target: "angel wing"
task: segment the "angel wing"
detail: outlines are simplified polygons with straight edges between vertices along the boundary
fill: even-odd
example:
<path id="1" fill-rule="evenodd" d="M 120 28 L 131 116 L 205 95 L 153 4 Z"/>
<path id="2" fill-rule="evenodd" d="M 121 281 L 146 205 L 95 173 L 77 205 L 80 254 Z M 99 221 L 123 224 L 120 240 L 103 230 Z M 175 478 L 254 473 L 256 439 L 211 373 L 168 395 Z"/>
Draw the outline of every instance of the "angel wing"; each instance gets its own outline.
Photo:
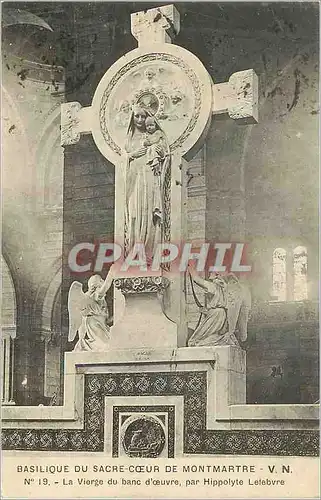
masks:
<path id="1" fill-rule="evenodd" d="M 229 333 L 235 333 L 236 328 L 238 331 L 238 340 L 245 341 L 247 337 L 247 327 L 251 306 L 251 296 L 248 287 L 239 282 L 229 282 L 227 288 L 227 295 L 228 311 L 227 313 L 229 329 Z"/>
<path id="2" fill-rule="evenodd" d="M 239 282 L 229 282 L 227 285 L 227 316 L 229 328 L 229 333 L 234 333 L 236 328 L 242 302 L 242 297 L 241 288 Z"/>
<path id="3" fill-rule="evenodd" d="M 81 310 L 84 306 L 85 298 L 85 294 L 82 289 L 82 285 L 79 281 L 74 281 L 71 285 L 69 290 L 68 299 L 69 326 L 68 341 L 71 342 L 73 341 L 81 324 L 82 320 Z"/>
<path id="4" fill-rule="evenodd" d="M 247 327 L 250 315 L 251 307 L 251 294 L 249 288 L 244 284 L 240 284 L 242 291 L 242 296 L 243 300 L 242 301 L 238 319 L 237 324 L 239 335 L 239 340 L 244 342 L 247 337 Z"/>

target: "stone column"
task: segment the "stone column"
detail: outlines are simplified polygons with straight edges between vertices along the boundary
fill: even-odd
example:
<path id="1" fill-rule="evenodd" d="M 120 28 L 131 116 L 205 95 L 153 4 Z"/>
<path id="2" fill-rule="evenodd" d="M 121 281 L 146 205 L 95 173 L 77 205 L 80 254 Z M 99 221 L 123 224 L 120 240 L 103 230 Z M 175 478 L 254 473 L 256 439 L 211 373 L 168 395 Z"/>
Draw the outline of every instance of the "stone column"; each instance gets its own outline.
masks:
<path id="1" fill-rule="evenodd" d="M 187 207 L 187 241 L 203 244 L 206 240 L 206 191 L 207 193 L 205 178 L 206 150 L 206 144 L 203 147 L 188 164 L 187 173 L 187 190 L 188 194 Z M 192 293 L 190 281 L 187 275 L 186 290 L 186 309 L 188 328 L 193 330 L 197 324 L 200 316 L 199 310 Z M 203 305 L 205 301 L 204 292 L 198 286 L 197 291 L 197 297 Z"/>
<path id="2" fill-rule="evenodd" d="M 13 384 L 14 362 L 14 345 L 15 327 L 4 327 L 2 331 L 2 360 L 1 373 L 2 389 L 1 387 L 2 395 L 2 405 L 14 405 L 15 403 L 13 397 Z"/>

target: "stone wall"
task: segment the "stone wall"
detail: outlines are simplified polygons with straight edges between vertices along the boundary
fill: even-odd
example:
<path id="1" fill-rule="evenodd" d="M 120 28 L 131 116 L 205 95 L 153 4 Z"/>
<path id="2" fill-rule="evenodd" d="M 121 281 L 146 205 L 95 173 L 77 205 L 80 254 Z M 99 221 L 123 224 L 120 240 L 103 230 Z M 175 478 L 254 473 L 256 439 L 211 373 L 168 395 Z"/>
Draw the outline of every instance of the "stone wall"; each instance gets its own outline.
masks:
<path id="1" fill-rule="evenodd" d="M 2 172 L 3 216 L 2 252 L 10 271 L 16 297 L 17 314 L 14 365 L 14 401 L 19 404 L 36 404 L 44 401 L 44 341 L 51 333 L 50 321 L 44 329 L 43 304 L 48 288 L 59 270 L 61 279 L 62 227 L 62 209 L 63 153 L 60 144 L 60 105 L 63 100 L 64 76 L 62 67 L 49 65 L 43 61 L 50 47 L 49 30 L 40 31 L 38 27 L 12 26 L 3 29 L 3 40 L 2 119 L 3 168 Z M 55 298 L 59 291 L 59 286 L 52 291 L 50 318 Z"/>
<path id="2" fill-rule="evenodd" d="M 319 398 L 319 381 L 317 376 L 319 360 L 318 350 L 319 342 L 318 319 L 318 303 L 309 301 L 297 303 L 293 302 L 262 304 L 257 308 L 253 310 L 251 322 L 249 326 L 249 335 L 247 345 L 247 400 L 251 403 L 315 403 Z"/>
<path id="3" fill-rule="evenodd" d="M 79 144 L 68 148 L 65 153 L 64 194 L 64 246 L 63 255 L 62 314 L 63 332 L 65 340 L 67 339 L 68 313 L 66 306 L 70 284 L 76 279 L 85 284 L 92 272 L 79 274 L 71 272 L 68 263 L 68 253 L 77 243 L 88 242 L 98 244 L 104 241 L 113 241 L 114 223 L 114 168 L 98 151 L 91 137 L 87 136 L 82 138 Z M 67 350 L 72 348 L 71 344 L 64 344 Z M 105 268 L 102 273 L 105 277 L 108 268 Z"/>

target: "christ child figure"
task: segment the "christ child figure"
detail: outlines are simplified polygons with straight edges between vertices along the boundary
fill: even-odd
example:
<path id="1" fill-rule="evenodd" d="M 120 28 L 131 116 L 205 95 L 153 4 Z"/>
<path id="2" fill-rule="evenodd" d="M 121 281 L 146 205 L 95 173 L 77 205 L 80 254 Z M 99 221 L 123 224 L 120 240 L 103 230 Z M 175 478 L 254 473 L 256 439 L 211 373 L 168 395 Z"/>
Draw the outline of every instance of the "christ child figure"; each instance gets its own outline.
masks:
<path id="1" fill-rule="evenodd" d="M 145 121 L 146 134 L 143 142 L 143 146 L 147 148 L 147 164 L 151 166 L 154 175 L 161 175 L 161 167 L 164 160 L 165 155 L 164 146 L 164 136 L 161 130 L 159 129 L 155 119 L 149 116 Z"/>

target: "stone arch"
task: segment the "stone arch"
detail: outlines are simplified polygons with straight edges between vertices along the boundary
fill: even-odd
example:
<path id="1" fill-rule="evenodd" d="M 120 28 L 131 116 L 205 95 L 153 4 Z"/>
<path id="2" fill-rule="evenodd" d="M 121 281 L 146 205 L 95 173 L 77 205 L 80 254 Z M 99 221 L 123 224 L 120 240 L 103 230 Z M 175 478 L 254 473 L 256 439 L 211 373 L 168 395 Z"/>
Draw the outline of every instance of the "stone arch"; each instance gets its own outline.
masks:
<path id="1" fill-rule="evenodd" d="M 44 298 L 42 312 L 42 331 L 45 336 L 45 348 L 44 371 L 44 396 L 56 401 L 60 399 L 61 389 L 62 365 L 61 338 L 61 276 L 61 266 L 50 283 Z M 57 325 L 57 316 L 60 318 Z"/>
<path id="2" fill-rule="evenodd" d="M 24 169 L 28 172 L 32 155 L 29 143 L 25 124 L 22 118 L 17 105 L 9 90 L 2 84 L 1 87 L 2 99 L 3 131 L 2 143 L 4 148 L 3 153 L 3 189 L 7 190 L 9 186 L 14 190 L 15 184 L 15 179 L 14 174 L 18 175 L 18 181 L 21 186 L 21 165 L 25 165 Z M 31 179 L 27 175 L 23 186 L 25 193 L 31 195 L 32 190 Z M 7 181 L 7 175 L 11 181 Z"/>
<path id="3" fill-rule="evenodd" d="M 26 10 L 18 9 L 6 8 L 8 9 L 3 9 L 2 15 L 3 27 L 6 27 L 16 25 L 33 25 L 51 31 L 53 31 L 49 24 L 45 22 L 42 18 Z"/>
<path id="4" fill-rule="evenodd" d="M 39 209 L 43 210 L 46 195 L 51 196 L 50 187 L 45 185 L 54 170 L 53 166 L 58 164 L 61 171 L 60 190 L 62 194 L 62 171 L 63 153 L 59 151 L 60 121 L 60 106 L 64 98 L 64 70 L 55 61 L 55 41 L 52 28 L 40 17 L 22 9 L 15 9 L 5 8 L 3 14 L 5 31 L 4 40 L 8 42 L 5 55 L 8 69 L 4 74 L 5 82 L 9 78 L 8 89 L 4 89 L 4 96 L 6 101 L 10 102 L 10 109 L 14 107 L 15 112 L 9 126 L 14 125 L 4 143 L 9 145 L 19 133 L 24 135 L 23 140 L 19 139 L 16 148 L 9 147 L 10 154 L 6 155 L 8 164 L 16 155 L 15 151 L 21 150 L 21 143 L 25 146 L 23 150 L 22 161 L 17 161 L 18 165 L 30 165 L 32 172 L 23 182 L 24 186 L 29 178 L 28 190 L 33 204 L 37 204 Z M 41 124 L 39 131 L 35 133 L 37 126 L 30 132 L 27 127 L 28 118 L 24 129 L 19 113 L 19 92 L 16 85 L 10 86 L 13 76 L 15 66 L 25 72 L 28 85 L 35 89 L 33 99 L 37 98 L 37 89 L 42 88 L 45 92 L 39 105 L 39 117 Z M 31 39 L 34 34 L 41 35 L 41 40 Z M 52 84 L 53 80 L 59 86 L 59 92 Z M 55 182 L 51 182 L 51 191 L 55 191 Z M 9 43 L 13 35 L 15 43 Z M 18 107 L 14 105 L 14 101 L 18 101 Z M 48 59 L 48 65 L 42 62 Z M 19 171 L 21 184 L 21 167 Z M 25 117 L 23 111 L 21 117 Z M 50 97 L 54 93 L 54 98 Z M 62 204 L 60 200 L 60 208 Z"/>
<path id="5" fill-rule="evenodd" d="M 62 207 L 63 191 L 63 149 L 60 142 L 60 108 L 61 101 L 57 105 L 48 115 L 40 137 L 39 137 L 37 149 L 35 155 L 35 164 L 37 167 L 37 201 L 40 209 L 42 209 Z M 58 194 L 55 196 L 53 189 L 58 187 Z M 55 182 L 52 182 L 53 177 Z"/>
<path id="6" fill-rule="evenodd" d="M 53 333 L 53 315 L 55 303 L 58 295 L 61 290 L 62 270 L 61 265 L 51 280 L 46 292 L 44 298 L 42 306 L 41 325 L 41 331 Z"/>
<path id="7" fill-rule="evenodd" d="M 1 256 L 2 282 L 2 303 L 1 307 L 2 313 L 2 327 L 4 331 L 8 330 L 8 332 L 12 338 L 16 338 L 17 311 L 17 307 L 16 292 L 14 283 L 10 269 L 2 253 Z"/>
<path id="8" fill-rule="evenodd" d="M 55 299 L 61 285 L 62 275 L 62 270 L 61 257 L 58 257 L 50 266 L 50 268 L 47 267 L 43 273 L 39 281 L 39 285 L 36 292 L 32 314 L 34 318 L 38 318 L 36 324 L 38 331 L 51 332 L 51 315 Z"/>
<path id="9" fill-rule="evenodd" d="M 17 316 L 17 307 L 16 292 L 14 283 L 10 269 L 2 253 L 1 255 L 2 292 L 1 314 L 2 322 L 1 355 L 1 380 L 3 385 L 2 396 L 3 404 L 7 405 L 14 404 L 13 399 L 13 382 L 14 360 L 14 339 L 16 338 Z"/>
<path id="10" fill-rule="evenodd" d="M 8 51 L 12 54 L 14 54 L 21 58 L 29 60 L 35 60 L 35 51 L 30 52 L 31 45 L 29 43 L 34 35 L 41 36 L 44 32 L 46 37 L 51 36 L 53 29 L 40 17 L 24 9 L 13 9 L 9 6 L 5 6 L 2 13 L 3 29 L 3 52 Z M 34 47 L 39 53 L 39 42 L 36 47 Z M 11 42 L 11 45 L 7 45 Z M 35 45 L 33 41 L 32 45 Z"/>
<path id="11" fill-rule="evenodd" d="M 7 268 L 10 275 L 10 279 L 14 292 L 15 307 L 16 311 L 15 316 L 15 321 L 16 329 L 19 325 L 19 311 L 21 307 L 22 301 L 22 295 L 19 284 L 18 272 L 15 265 L 8 248 L 7 242 L 3 236 L 2 249 L 1 254 L 2 260 L 5 264 Z"/>

